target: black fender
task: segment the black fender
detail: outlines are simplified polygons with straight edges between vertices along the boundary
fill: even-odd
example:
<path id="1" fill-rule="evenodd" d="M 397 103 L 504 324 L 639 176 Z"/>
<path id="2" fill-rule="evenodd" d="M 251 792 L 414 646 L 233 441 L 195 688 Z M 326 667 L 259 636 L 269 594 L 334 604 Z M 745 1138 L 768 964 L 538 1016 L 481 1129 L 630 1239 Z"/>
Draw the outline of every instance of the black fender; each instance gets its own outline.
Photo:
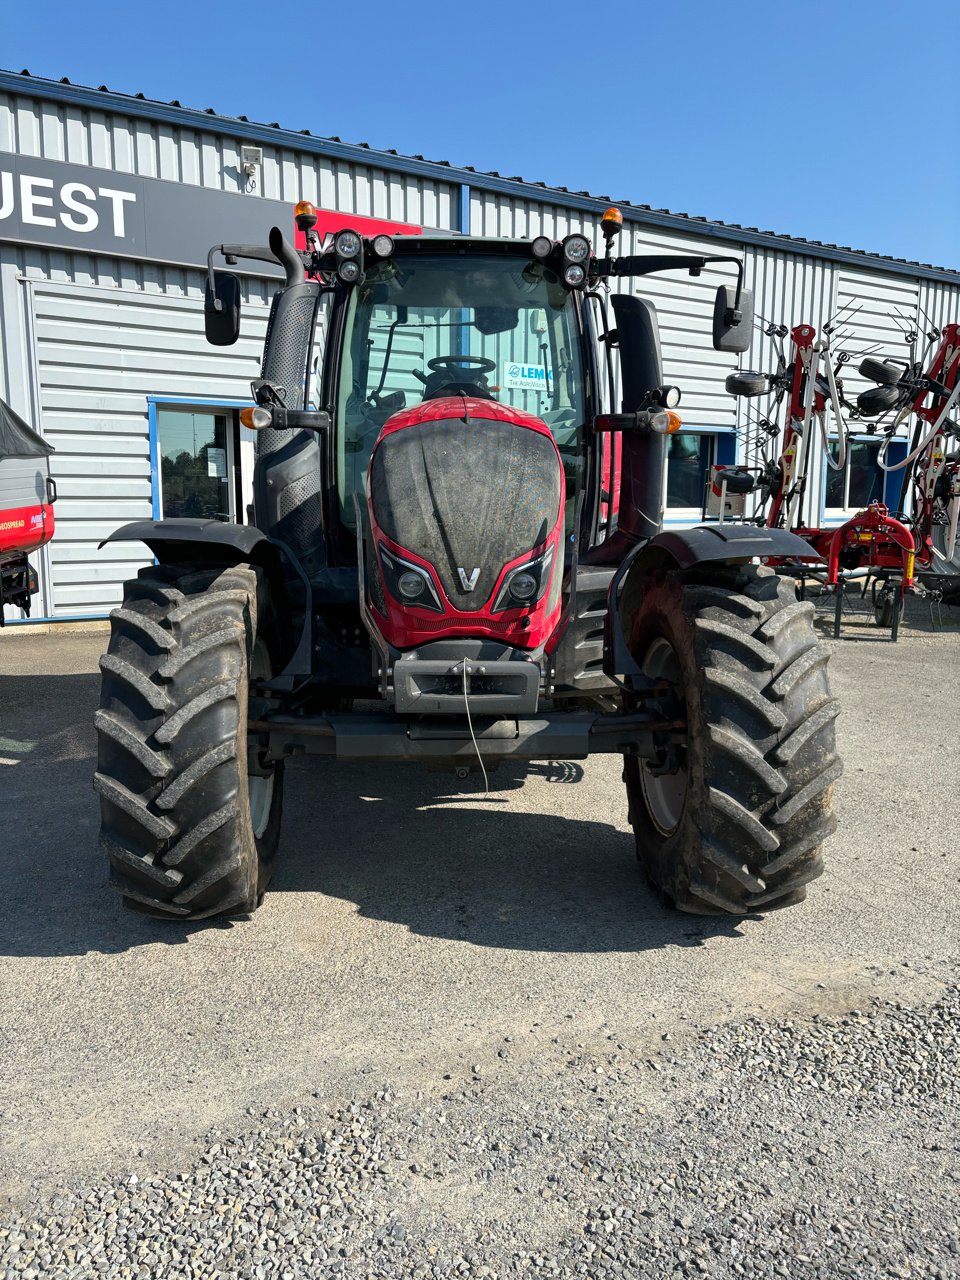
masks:
<path id="1" fill-rule="evenodd" d="M 199 518 L 177 518 L 162 520 L 142 519 L 120 526 L 99 544 L 100 549 L 109 542 L 138 541 L 145 543 L 159 563 L 181 563 L 192 560 L 227 566 L 245 563 L 262 568 L 269 584 L 273 604 L 282 630 L 289 629 L 291 608 L 283 553 L 280 547 L 256 527 Z M 289 556 L 295 576 L 303 577 L 299 565 Z"/>
<path id="2" fill-rule="evenodd" d="M 701 563 L 742 562 L 755 558 L 773 558 L 794 561 L 818 561 L 822 559 L 805 540 L 785 529 L 729 523 L 721 525 L 705 525 L 680 530 L 663 532 L 633 548 L 624 559 L 610 584 L 604 652 L 604 671 L 611 677 L 640 674 L 629 651 L 628 638 L 624 631 L 624 620 L 647 578 L 659 569 L 687 569 Z"/>

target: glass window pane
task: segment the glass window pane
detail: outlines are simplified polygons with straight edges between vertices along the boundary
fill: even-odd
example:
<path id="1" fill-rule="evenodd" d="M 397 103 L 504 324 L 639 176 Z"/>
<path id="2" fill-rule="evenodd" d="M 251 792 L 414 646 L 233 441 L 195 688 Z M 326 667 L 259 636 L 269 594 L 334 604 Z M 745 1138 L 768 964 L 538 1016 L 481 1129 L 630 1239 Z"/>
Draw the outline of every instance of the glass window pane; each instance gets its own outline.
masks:
<path id="1" fill-rule="evenodd" d="M 837 508 L 841 509 L 845 506 L 844 491 L 844 482 L 845 470 L 835 470 L 830 467 L 826 467 L 825 506 L 829 508 Z M 829 451 L 832 459 L 835 464 L 839 456 L 839 442 L 832 439 L 829 443 Z"/>
<path id="2" fill-rule="evenodd" d="M 848 466 L 850 471 L 849 502 L 851 508 L 862 508 L 875 501 L 882 501 L 883 493 L 883 474 L 877 464 L 878 446 L 862 441 L 851 441 L 849 447 L 849 455 Z"/>
<path id="3" fill-rule="evenodd" d="M 226 521 L 230 519 L 230 481 L 227 446 L 228 414 L 222 413 L 165 407 L 158 410 L 158 433 L 163 517 L 196 517 Z"/>
<path id="4" fill-rule="evenodd" d="M 683 432 L 668 436 L 667 455 L 667 508 L 702 508 L 708 469 L 712 465 L 714 443 L 712 435 Z"/>

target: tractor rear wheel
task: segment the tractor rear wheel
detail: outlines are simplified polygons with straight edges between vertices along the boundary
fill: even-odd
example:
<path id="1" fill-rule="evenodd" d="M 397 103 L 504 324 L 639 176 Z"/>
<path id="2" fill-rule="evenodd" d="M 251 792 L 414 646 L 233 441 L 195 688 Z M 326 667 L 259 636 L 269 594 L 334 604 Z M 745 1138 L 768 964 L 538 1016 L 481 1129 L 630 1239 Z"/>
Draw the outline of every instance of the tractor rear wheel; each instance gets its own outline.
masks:
<path id="1" fill-rule="evenodd" d="M 624 777 L 639 859 L 656 889 L 681 911 L 708 915 L 764 912 L 803 900 L 807 884 L 822 872 L 821 844 L 834 829 L 833 785 L 842 768 L 835 746 L 835 720 L 840 707 L 831 694 L 825 667 L 830 653 L 813 631 L 813 604 L 796 601 L 794 584 L 765 568 L 746 565 L 683 571 L 663 571 L 649 580 L 624 619 L 633 654 L 644 672 L 673 686 L 687 719 L 686 745 L 654 761 L 625 756 Z"/>
<path id="2" fill-rule="evenodd" d="M 274 620 L 266 585 L 258 568 L 193 565 L 150 566 L 125 585 L 123 605 L 111 615 L 111 640 L 102 661 L 101 705 L 96 715 L 99 750 L 95 787 L 101 799 L 101 843 L 111 862 L 111 880 L 131 908 L 153 915 L 184 920 L 250 912 L 258 906 L 269 880 L 279 836 L 282 801 L 282 764 L 264 764 L 247 740 L 248 713 L 255 719 L 260 703 L 251 700 L 250 681 L 272 675 L 277 652 Z"/>

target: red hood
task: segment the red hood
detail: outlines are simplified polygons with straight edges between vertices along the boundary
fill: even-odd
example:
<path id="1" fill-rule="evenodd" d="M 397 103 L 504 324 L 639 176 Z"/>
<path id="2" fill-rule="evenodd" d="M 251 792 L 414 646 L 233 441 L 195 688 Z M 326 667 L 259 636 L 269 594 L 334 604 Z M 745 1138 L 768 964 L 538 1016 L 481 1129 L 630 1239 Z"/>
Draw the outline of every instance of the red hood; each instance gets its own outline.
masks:
<path id="1" fill-rule="evenodd" d="M 504 421 L 538 432 L 552 438 L 552 432 L 541 419 L 529 413 L 490 399 L 458 396 L 451 396 L 426 401 L 418 405 L 398 411 L 388 419 L 381 431 L 381 439 L 393 432 L 418 423 L 451 418 L 465 418 Z"/>

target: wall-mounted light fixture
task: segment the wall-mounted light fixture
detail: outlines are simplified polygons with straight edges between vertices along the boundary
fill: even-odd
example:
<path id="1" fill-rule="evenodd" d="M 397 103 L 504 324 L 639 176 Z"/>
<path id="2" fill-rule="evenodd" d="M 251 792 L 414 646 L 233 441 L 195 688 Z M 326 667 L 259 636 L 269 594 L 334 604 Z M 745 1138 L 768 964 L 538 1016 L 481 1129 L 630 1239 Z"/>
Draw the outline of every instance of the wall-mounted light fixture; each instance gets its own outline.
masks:
<path id="1" fill-rule="evenodd" d="M 246 146 L 241 146 L 241 165 L 242 171 L 245 176 L 245 192 L 251 193 L 257 190 L 258 181 L 262 164 L 262 148 L 255 146 Z"/>

